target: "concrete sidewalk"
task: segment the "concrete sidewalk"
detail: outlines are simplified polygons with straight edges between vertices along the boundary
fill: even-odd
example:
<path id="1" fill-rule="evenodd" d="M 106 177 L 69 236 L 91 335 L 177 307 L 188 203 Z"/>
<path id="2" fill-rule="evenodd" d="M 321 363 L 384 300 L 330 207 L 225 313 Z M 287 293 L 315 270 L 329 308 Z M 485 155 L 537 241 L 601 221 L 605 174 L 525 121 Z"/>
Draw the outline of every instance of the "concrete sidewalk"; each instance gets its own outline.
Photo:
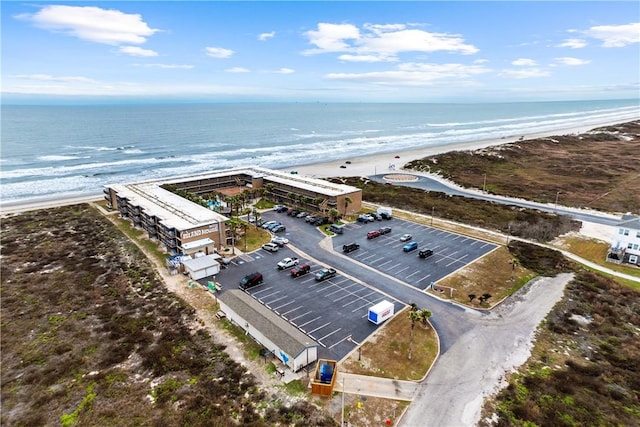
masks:
<path id="1" fill-rule="evenodd" d="M 399 380 L 339 372 L 335 384 L 334 391 L 377 397 L 408 401 L 412 401 L 420 383 L 416 382 Z"/>

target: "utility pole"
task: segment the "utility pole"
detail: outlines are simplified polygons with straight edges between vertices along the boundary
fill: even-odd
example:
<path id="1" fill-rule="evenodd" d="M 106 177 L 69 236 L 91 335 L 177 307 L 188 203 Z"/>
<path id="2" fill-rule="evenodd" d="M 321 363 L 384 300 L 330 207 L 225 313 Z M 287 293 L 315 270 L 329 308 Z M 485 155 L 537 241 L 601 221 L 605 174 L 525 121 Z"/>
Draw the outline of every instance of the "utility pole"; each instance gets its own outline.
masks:
<path id="1" fill-rule="evenodd" d="M 557 211 L 557 208 L 559 195 L 561 192 L 562 191 L 557 191 L 556 195 L 554 208 L 554 212 Z"/>
<path id="2" fill-rule="evenodd" d="M 342 378 L 342 402 L 341 421 L 341 427 L 344 426 L 344 397 L 345 393 L 344 376 Z"/>
<path id="3" fill-rule="evenodd" d="M 435 208 L 433 205 L 432 208 L 431 222 L 431 226 L 433 225 L 434 213 Z"/>
<path id="4" fill-rule="evenodd" d="M 483 193 L 486 193 L 486 183 L 487 175 L 488 174 L 484 173 L 483 189 Z"/>

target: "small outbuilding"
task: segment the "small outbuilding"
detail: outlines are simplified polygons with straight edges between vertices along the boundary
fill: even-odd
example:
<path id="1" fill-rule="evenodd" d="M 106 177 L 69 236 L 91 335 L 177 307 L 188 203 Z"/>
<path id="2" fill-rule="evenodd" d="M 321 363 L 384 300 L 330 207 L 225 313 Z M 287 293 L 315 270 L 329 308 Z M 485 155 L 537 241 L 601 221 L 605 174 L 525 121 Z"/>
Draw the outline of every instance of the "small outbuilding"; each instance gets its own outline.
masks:
<path id="1" fill-rule="evenodd" d="M 193 280 L 198 280 L 218 274 L 220 270 L 220 263 L 218 260 L 222 258 L 219 254 L 210 254 L 191 259 L 183 260 L 182 264 L 184 268 L 184 273 L 188 275 Z"/>
<path id="2" fill-rule="evenodd" d="M 263 305 L 248 294 L 238 289 L 230 289 L 220 294 L 218 298 L 220 309 L 229 320 L 236 324 L 244 330 L 285 365 L 295 372 L 300 370 L 318 360 L 318 344 L 312 339 L 298 329 Z"/>

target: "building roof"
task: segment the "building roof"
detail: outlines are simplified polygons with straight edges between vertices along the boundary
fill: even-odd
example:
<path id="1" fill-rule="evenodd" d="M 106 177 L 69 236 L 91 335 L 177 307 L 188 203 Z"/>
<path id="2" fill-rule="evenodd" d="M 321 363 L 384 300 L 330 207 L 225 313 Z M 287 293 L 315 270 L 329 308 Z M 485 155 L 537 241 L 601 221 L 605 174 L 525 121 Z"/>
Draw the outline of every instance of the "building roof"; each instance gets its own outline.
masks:
<path id="1" fill-rule="evenodd" d="M 212 239 L 208 238 L 204 238 L 195 241 L 187 242 L 182 244 L 182 249 L 186 251 L 187 251 L 203 247 L 212 245 L 215 243 Z"/>
<path id="2" fill-rule="evenodd" d="M 217 260 L 221 258 L 221 256 L 217 254 L 211 254 L 191 259 L 183 260 L 182 264 L 189 268 L 192 271 L 197 271 L 205 269 L 215 265 L 219 262 Z"/>
<path id="3" fill-rule="evenodd" d="M 267 337 L 282 350 L 295 358 L 307 348 L 318 346 L 316 342 L 289 323 L 244 292 L 238 289 L 230 289 L 219 295 L 219 299 L 250 324 L 259 329 L 261 333 Z"/>
<path id="4" fill-rule="evenodd" d="M 633 229 L 640 230 L 640 216 L 635 216 L 630 214 L 626 214 L 622 216 L 622 220 L 618 223 L 617 224 L 618 227 L 623 227 Z"/>
<path id="5" fill-rule="evenodd" d="M 108 186 L 117 192 L 119 196 L 128 199 L 132 205 L 141 207 L 147 215 L 154 216 L 160 219 L 165 226 L 179 230 L 183 230 L 215 223 L 227 222 L 227 217 L 177 195 L 160 187 L 163 182 L 157 181 L 147 181 L 142 183 L 124 184 L 116 184 Z"/>
<path id="6" fill-rule="evenodd" d="M 243 168 L 222 170 L 201 174 L 180 177 L 176 177 L 163 181 L 163 183 L 185 182 L 202 179 L 238 175 L 243 174 L 248 175 L 254 178 L 263 178 L 270 181 L 292 186 L 328 196 L 335 196 L 352 193 L 359 190 L 358 188 L 342 184 L 328 182 L 324 180 L 301 175 L 296 175 L 270 169 L 257 167 L 250 167 L 248 168 Z"/>

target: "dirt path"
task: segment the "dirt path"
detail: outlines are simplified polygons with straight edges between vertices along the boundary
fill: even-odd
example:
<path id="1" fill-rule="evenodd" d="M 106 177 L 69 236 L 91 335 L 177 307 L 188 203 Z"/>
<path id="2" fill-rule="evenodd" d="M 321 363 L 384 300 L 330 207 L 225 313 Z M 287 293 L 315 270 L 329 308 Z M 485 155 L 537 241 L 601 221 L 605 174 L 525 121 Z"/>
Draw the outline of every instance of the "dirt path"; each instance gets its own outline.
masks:
<path id="1" fill-rule="evenodd" d="M 440 358 L 416 395 L 412 404 L 398 425 L 407 426 L 467 426 L 474 425 L 479 421 L 483 402 L 486 397 L 490 396 L 506 385 L 505 374 L 513 371 L 528 359 L 538 325 L 562 297 L 566 285 L 572 278 L 573 274 L 561 274 L 553 278 L 540 278 L 533 281 L 510 298 L 501 306 L 485 317 L 477 320 L 477 325 L 466 333 L 445 353 Z"/>

